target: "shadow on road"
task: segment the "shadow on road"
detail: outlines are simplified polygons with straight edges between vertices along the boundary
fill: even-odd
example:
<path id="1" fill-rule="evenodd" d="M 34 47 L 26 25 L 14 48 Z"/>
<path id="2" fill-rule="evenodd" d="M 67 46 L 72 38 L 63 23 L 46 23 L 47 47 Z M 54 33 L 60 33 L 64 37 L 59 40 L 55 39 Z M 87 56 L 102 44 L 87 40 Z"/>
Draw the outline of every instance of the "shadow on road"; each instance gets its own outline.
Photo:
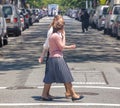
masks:
<path id="1" fill-rule="evenodd" d="M 81 32 L 81 27 L 79 23 L 77 24 L 79 25 L 72 24 L 74 25 L 70 25 L 70 21 L 72 20 L 68 20 L 66 24 L 66 37 L 68 46 L 70 44 L 76 43 L 77 47 L 75 50 L 65 50 L 64 53 L 64 57 L 67 62 L 77 63 L 93 61 L 94 62 L 120 62 L 120 42 L 117 40 L 111 39 L 110 40 L 108 36 L 106 37 L 103 35 L 99 35 L 101 34 L 97 31 L 90 29 L 89 30 L 89 31 L 83 34 Z M 38 60 L 39 57 L 42 50 L 42 46 L 44 42 L 46 37 L 47 31 L 49 25 L 44 23 L 40 23 L 42 24 L 32 26 L 28 32 L 24 32 L 22 36 L 23 40 L 23 41 L 17 43 L 16 45 L 12 44 L 7 46 L 8 47 L 8 51 L 4 51 L 5 60 L 0 61 L 0 71 L 18 70 L 22 70 L 32 68 L 35 66 L 39 65 Z"/>

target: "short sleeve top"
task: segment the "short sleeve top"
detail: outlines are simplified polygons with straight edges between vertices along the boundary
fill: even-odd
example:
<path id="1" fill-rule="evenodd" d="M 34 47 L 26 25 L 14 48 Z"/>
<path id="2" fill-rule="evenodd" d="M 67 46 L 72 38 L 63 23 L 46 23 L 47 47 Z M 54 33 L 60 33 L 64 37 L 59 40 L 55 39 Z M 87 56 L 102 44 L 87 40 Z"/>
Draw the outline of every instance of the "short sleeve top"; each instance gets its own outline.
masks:
<path id="1" fill-rule="evenodd" d="M 62 42 L 62 37 L 61 33 L 53 33 L 49 38 L 49 47 L 50 57 L 63 57 L 63 51 L 62 53 L 63 47 L 60 47 L 62 46 L 58 43 Z"/>

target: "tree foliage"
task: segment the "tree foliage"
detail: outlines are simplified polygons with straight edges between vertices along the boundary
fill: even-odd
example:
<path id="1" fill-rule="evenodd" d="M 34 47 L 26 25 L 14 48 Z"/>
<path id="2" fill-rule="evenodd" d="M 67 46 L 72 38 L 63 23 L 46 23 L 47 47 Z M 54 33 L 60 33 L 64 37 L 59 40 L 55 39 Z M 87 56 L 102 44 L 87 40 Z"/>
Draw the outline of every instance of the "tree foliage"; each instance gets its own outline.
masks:
<path id="1" fill-rule="evenodd" d="M 48 4 L 52 4 L 56 3 L 59 4 L 60 8 L 65 9 L 69 7 L 70 8 L 82 7 L 85 6 L 85 0 L 26 0 L 28 4 L 29 3 L 31 6 L 36 7 L 47 7 Z"/>

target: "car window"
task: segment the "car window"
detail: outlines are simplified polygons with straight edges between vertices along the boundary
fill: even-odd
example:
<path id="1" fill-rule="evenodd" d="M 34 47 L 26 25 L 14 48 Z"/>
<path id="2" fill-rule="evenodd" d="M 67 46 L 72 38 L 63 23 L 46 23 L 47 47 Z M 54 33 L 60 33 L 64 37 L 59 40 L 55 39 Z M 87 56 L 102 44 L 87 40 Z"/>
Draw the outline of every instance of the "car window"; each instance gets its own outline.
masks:
<path id="1" fill-rule="evenodd" d="M 114 12 L 112 13 L 116 14 L 120 14 L 120 7 L 115 7 L 114 10 Z"/>
<path id="2" fill-rule="evenodd" d="M 120 16 L 118 16 L 117 18 L 117 22 L 118 20 L 120 23 Z"/>
<path id="3" fill-rule="evenodd" d="M 9 6 L 5 6 L 7 7 L 3 7 L 3 10 L 4 14 L 8 15 L 12 15 L 12 8 Z"/>
<path id="4" fill-rule="evenodd" d="M 106 15 L 108 10 L 108 7 L 104 7 L 103 10 L 103 15 Z"/>

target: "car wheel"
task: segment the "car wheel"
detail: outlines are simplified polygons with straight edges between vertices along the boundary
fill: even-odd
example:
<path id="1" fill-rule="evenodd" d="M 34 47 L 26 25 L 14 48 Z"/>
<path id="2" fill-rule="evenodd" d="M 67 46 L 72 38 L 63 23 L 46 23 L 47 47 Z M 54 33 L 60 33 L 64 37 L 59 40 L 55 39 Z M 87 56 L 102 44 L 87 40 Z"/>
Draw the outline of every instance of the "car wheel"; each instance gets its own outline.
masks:
<path id="1" fill-rule="evenodd" d="M 107 30 L 105 28 L 104 30 L 104 34 L 107 34 Z"/>
<path id="2" fill-rule="evenodd" d="M 8 45 L 8 40 L 6 39 L 4 39 L 3 42 L 4 45 Z"/>
<path id="3" fill-rule="evenodd" d="M 4 46 L 3 45 L 2 37 L 0 37 L 0 47 Z"/>
<path id="4" fill-rule="evenodd" d="M 21 34 L 21 30 L 19 30 L 16 32 L 16 36 L 22 35 Z"/>
<path id="5" fill-rule="evenodd" d="M 7 45 L 8 43 L 8 36 L 6 35 L 3 40 L 3 45 Z"/>
<path id="6" fill-rule="evenodd" d="M 120 37 L 117 33 L 117 39 L 120 39 Z"/>

